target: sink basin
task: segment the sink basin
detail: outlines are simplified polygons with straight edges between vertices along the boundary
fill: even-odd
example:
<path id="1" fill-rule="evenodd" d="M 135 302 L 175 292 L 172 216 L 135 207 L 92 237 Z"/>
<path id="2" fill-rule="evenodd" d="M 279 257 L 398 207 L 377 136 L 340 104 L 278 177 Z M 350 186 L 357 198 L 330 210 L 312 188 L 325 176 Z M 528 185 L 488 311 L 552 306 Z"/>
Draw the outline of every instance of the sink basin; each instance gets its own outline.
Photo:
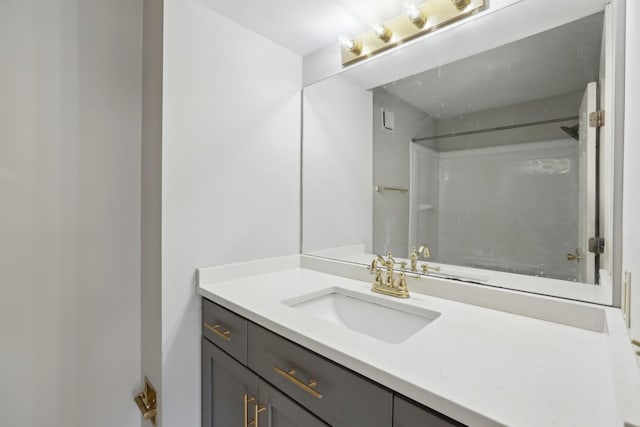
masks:
<path id="1" fill-rule="evenodd" d="M 429 324 L 438 317 L 440 313 L 425 309 L 408 305 L 373 295 L 368 295 L 336 287 L 282 301 L 284 304 L 335 324 L 385 342 L 395 344 L 401 343 Z"/>

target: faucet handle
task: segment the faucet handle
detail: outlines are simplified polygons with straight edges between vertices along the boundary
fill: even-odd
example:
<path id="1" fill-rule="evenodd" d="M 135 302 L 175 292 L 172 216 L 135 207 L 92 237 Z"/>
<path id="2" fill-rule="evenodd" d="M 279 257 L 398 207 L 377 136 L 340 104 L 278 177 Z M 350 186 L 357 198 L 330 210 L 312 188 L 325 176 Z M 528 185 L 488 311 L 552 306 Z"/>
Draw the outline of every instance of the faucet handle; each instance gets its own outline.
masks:
<path id="1" fill-rule="evenodd" d="M 395 264 L 395 260 L 392 255 L 392 253 L 390 250 L 387 254 L 386 266 L 389 268 L 390 267 L 392 268 Z"/>
<path id="2" fill-rule="evenodd" d="M 434 267 L 429 265 L 425 263 L 425 264 L 422 265 L 422 273 L 424 274 L 428 274 L 430 269 L 431 270 L 438 272 L 442 269 L 439 267 Z"/>
<path id="3" fill-rule="evenodd" d="M 395 296 L 402 298 L 409 298 L 409 293 L 406 280 L 406 274 L 403 272 L 401 272 L 397 284 L 395 288 Z"/>

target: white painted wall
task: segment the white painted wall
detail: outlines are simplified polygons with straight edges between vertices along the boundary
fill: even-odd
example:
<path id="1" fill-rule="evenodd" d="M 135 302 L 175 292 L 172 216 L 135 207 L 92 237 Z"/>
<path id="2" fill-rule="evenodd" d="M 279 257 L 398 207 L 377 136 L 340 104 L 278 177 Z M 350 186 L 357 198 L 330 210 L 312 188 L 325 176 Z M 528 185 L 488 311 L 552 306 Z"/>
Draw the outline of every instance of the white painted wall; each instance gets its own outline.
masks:
<path id="1" fill-rule="evenodd" d="M 0 425 L 10 427 L 50 426 L 55 427 L 107 427 L 140 425 L 138 411 L 131 398 L 140 381 L 140 295 L 139 291 L 140 223 L 140 113 L 141 107 L 142 1 L 124 0 L 7 0 L 0 2 L 0 270 Z"/>
<path id="2" fill-rule="evenodd" d="M 511 125 L 569 117 L 577 117 L 584 90 L 576 92 L 515 104 L 509 106 L 473 112 L 440 119 L 438 123 L 438 133 L 443 135 Z M 567 136 L 559 127 L 564 126 L 572 126 L 578 123 L 577 119 L 563 122 L 484 133 L 474 134 L 470 136 L 454 137 L 438 140 L 437 151 L 446 151 L 477 148 L 560 139 Z"/>
<path id="3" fill-rule="evenodd" d="M 304 191 L 302 211 L 303 231 L 303 252 L 307 253 L 349 245 L 364 244 L 366 253 L 371 251 L 372 212 L 372 94 L 340 76 L 336 76 L 305 88 L 303 98 L 303 147 L 302 184 Z"/>
<path id="4" fill-rule="evenodd" d="M 435 120 L 417 108 L 384 90 L 373 90 L 373 185 L 410 189 L 410 150 L 412 138 L 425 133 L 434 132 Z M 399 257 L 408 258 L 409 246 L 423 244 L 419 242 L 409 242 L 409 210 L 410 194 L 390 191 L 373 193 L 373 253 L 385 255 L 389 250 Z M 395 121 L 393 130 L 384 129 L 382 123 L 382 109 L 393 112 Z"/>
<path id="5" fill-rule="evenodd" d="M 637 24 L 640 20 L 640 3 L 632 0 L 627 0 L 626 31 L 626 58 L 625 115 L 624 174 L 623 217 L 623 271 L 628 271 L 632 273 L 631 288 L 631 334 L 633 338 L 640 339 L 640 197 L 637 184 L 640 180 L 640 169 L 638 165 L 640 161 L 640 107 L 640 83 L 637 78 L 640 73 L 640 29 Z"/>
<path id="6" fill-rule="evenodd" d="M 195 291 L 195 268 L 199 267 L 299 253 L 299 240 L 301 57 L 292 53 L 207 9 L 201 2 L 190 0 L 165 0 L 162 173 L 162 426 L 195 426 L 200 424 L 200 368 L 201 302 Z"/>

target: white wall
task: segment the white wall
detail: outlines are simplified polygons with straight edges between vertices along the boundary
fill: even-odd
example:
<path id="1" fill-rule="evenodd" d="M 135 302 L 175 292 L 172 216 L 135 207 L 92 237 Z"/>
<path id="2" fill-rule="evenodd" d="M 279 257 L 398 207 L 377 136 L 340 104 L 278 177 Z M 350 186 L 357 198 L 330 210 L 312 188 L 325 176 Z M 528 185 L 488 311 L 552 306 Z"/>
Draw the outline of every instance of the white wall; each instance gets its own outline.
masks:
<path id="1" fill-rule="evenodd" d="M 349 245 L 364 244 L 366 253 L 371 249 L 372 209 L 372 94 L 340 76 L 336 76 L 305 88 L 303 99 L 303 187 L 304 191 L 302 212 L 303 230 L 302 252 L 306 253 Z"/>
<path id="2" fill-rule="evenodd" d="M 411 140 L 419 134 L 434 132 L 435 120 L 417 108 L 386 91 L 378 89 L 373 91 L 373 184 L 377 185 L 410 189 L 410 154 Z M 389 250 L 399 257 L 407 258 L 410 245 L 421 245 L 421 242 L 409 242 L 409 193 L 387 191 L 373 194 L 373 253 L 385 255 Z M 382 127 L 382 113 L 383 109 L 394 113 L 394 131 Z"/>
<path id="3" fill-rule="evenodd" d="M 0 2 L 0 282 L 0 425 L 10 427 L 34 427 L 139 426 L 139 410 L 132 404 L 132 395 L 140 381 L 140 297 L 139 293 L 140 173 L 140 118 L 142 31 L 142 1 L 125 0 L 7 0 Z"/>
<path id="4" fill-rule="evenodd" d="M 200 368 L 201 302 L 195 291 L 195 268 L 199 267 L 299 253 L 299 237 L 301 58 L 209 10 L 202 3 L 191 0 L 165 0 L 162 171 L 162 426 L 195 426 L 200 424 Z"/>
<path id="5" fill-rule="evenodd" d="M 485 110 L 448 117 L 438 120 L 438 133 L 442 135 L 526 123 L 569 117 L 577 117 L 584 90 L 581 91 Z M 578 123 L 577 119 L 567 121 L 500 131 L 475 134 L 470 136 L 454 137 L 439 140 L 437 145 L 438 151 L 445 151 L 507 145 L 518 143 L 534 142 L 558 139 L 568 137 L 559 127 L 564 126 L 572 126 Z"/>
<path id="6" fill-rule="evenodd" d="M 640 29 L 637 24 L 640 20 L 640 3 L 632 0 L 627 0 L 626 33 L 626 58 L 625 115 L 624 174 L 623 217 L 623 272 L 628 271 L 632 273 L 631 288 L 631 336 L 640 340 L 640 195 L 637 185 L 640 180 L 640 169 L 638 165 L 640 161 L 640 83 L 637 78 L 640 73 Z"/>

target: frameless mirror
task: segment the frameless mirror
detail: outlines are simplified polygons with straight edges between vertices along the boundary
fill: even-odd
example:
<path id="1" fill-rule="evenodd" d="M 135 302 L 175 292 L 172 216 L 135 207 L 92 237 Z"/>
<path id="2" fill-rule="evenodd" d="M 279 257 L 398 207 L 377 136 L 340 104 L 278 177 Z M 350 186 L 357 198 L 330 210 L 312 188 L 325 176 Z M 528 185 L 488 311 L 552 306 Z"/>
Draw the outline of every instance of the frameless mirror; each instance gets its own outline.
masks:
<path id="1" fill-rule="evenodd" d="M 600 126 L 598 113 L 611 99 L 613 85 L 610 12 L 602 11 L 432 68 L 373 87 L 345 72 L 304 88 L 303 99 L 303 253 L 365 264 L 376 254 L 393 253 L 397 268 L 460 280 L 611 304 L 611 292 L 598 285 L 610 280 L 611 252 L 613 130 Z"/>

